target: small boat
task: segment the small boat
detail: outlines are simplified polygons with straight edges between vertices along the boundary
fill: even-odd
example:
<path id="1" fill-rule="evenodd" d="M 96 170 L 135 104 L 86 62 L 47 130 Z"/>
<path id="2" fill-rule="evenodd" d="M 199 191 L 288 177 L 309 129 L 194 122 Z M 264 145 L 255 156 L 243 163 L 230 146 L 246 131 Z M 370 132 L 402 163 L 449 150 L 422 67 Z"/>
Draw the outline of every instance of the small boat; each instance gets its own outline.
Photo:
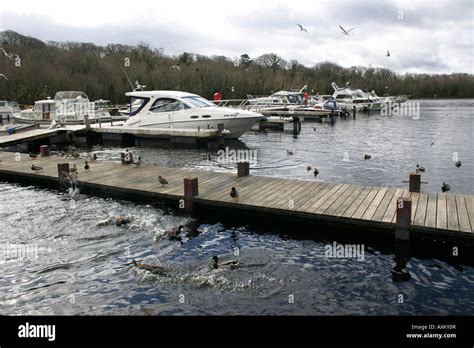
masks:
<path id="1" fill-rule="evenodd" d="M 130 105 L 128 113 L 129 119 L 124 123 L 123 127 L 133 128 L 152 129 L 174 128 L 177 129 L 218 129 L 220 123 L 223 125 L 223 129 L 222 134 L 225 138 L 236 139 L 251 128 L 253 124 L 263 118 L 262 114 L 246 110 L 223 107 L 216 106 L 214 103 L 198 95 L 180 91 L 173 91 L 162 90 L 158 91 L 137 91 L 125 93 L 130 99 Z"/>
<path id="2" fill-rule="evenodd" d="M 7 120 L 12 119 L 13 115 L 19 112 L 20 112 L 19 104 L 16 102 L 14 102 L 2 100 L 1 102 L 0 100 L 0 119 L 3 120 Z"/>
<path id="3" fill-rule="evenodd" d="M 22 123 L 40 123 L 49 124 L 54 121 L 60 124 L 84 124 L 86 114 L 91 123 L 111 121 L 111 117 L 103 100 L 91 102 L 85 93 L 78 91 L 61 91 L 56 93 L 53 99 L 49 98 L 44 100 L 36 101 L 34 107 L 30 109 L 24 110 L 13 115 L 15 120 Z"/>
<path id="4" fill-rule="evenodd" d="M 333 98 L 337 101 L 341 108 L 345 108 L 348 110 L 352 110 L 355 105 L 357 111 L 365 111 L 369 110 L 374 111 L 380 111 L 383 106 L 383 101 L 371 95 L 370 93 L 364 92 L 360 89 L 353 89 L 348 87 L 344 88 L 339 88 L 335 82 L 330 85 L 334 88 Z"/>

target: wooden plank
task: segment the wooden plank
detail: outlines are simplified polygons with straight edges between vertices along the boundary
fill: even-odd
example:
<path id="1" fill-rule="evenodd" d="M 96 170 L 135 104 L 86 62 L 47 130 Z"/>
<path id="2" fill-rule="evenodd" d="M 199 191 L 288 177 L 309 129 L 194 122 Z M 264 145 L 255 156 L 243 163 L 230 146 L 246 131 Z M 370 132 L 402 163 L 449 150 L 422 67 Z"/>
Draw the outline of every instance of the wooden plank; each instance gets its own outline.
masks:
<path id="1" fill-rule="evenodd" d="M 369 205 L 364 213 L 361 217 L 361 219 L 368 220 L 372 220 L 372 218 L 388 191 L 388 188 L 380 188 L 380 189 L 376 195 L 373 200 Z"/>
<path id="2" fill-rule="evenodd" d="M 323 214 L 335 201 L 349 189 L 351 185 L 347 184 L 343 184 L 338 190 L 314 210 L 313 212 L 317 214 Z"/>
<path id="3" fill-rule="evenodd" d="M 282 204 L 288 208 L 292 200 L 294 208 L 294 201 L 297 196 L 295 195 L 295 191 L 299 190 L 303 187 L 308 185 L 307 181 L 300 180 L 296 180 L 291 182 L 285 187 L 282 190 L 277 196 L 266 198 L 272 201 L 268 202 L 268 207 L 273 208 L 279 207 Z"/>
<path id="4" fill-rule="evenodd" d="M 308 181 L 304 181 L 304 184 L 299 186 L 299 187 L 291 192 L 290 192 L 288 196 L 275 203 L 273 207 L 277 209 L 281 209 L 286 208 L 292 211 L 295 207 L 295 202 L 310 189 L 310 188 L 314 186 L 314 182 Z"/>
<path id="5" fill-rule="evenodd" d="M 316 195 L 325 187 L 330 184 L 322 182 L 321 182 L 314 182 L 306 191 L 300 194 L 294 202 L 294 209 L 292 210 L 299 211 L 304 211 L 303 206 L 307 205 L 309 201 L 310 200 Z"/>
<path id="6" fill-rule="evenodd" d="M 347 199 L 349 197 L 359 188 L 357 185 L 349 185 L 351 186 L 333 202 L 323 213 L 323 214 L 328 215 L 333 215 L 335 212 Z"/>
<path id="7" fill-rule="evenodd" d="M 415 218 L 415 215 L 418 207 L 418 203 L 420 195 L 420 193 L 416 192 L 412 192 L 411 191 L 410 196 L 412 202 L 411 219 L 411 223 L 412 225 Z"/>
<path id="8" fill-rule="evenodd" d="M 316 213 L 314 212 L 331 197 L 342 188 L 343 184 L 336 184 L 316 201 L 311 206 L 306 209 L 306 212 Z"/>
<path id="9" fill-rule="evenodd" d="M 428 197 L 428 201 L 426 213 L 425 223 L 425 227 L 435 228 L 436 226 L 437 205 L 437 194 L 433 193 L 429 193 Z"/>
<path id="10" fill-rule="evenodd" d="M 395 188 L 389 188 L 386 193 L 383 199 L 380 203 L 376 210 L 371 218 L 371 220 L 376 221 L 381 221 L 385 213 L 386 212 L 390 202 L 391 202 L 396 190 Z"/>
<path id="11" fill-rule="evenodd" d="M 414 220 L 413 221 L 413 225 L 424 226 L 428 202 L 428 193 L 424 192 L 421 192 L 419 198 L 418 203 Z"/>
<path id="12" fill-rule="evenodd" d="M 363 215 L 369 206 L 372 201 L 373 201 L 380 189 L 381 188 L 375 187 L 374 186 L 371 190 L 354 213 L 350 217 L 354 219 L 360 219 Z"/>
<path id="13" fill-rule="evenodd" d="M 368 194 L 372 188 L 370 187 L 361 187 L 361 190 L 355 190 L 352 196 L 347 199 L 341 206 L 342 207 L 338 208 L 334 214 L 335 216 L 350 217 L 357 209 Z"/>
<path id="14" fill-rule="evenodd" d="M 465 195 L 464 197 L 466 205 L 467 212 L 469 219 L 472 231 L 474 232 L 474 196 L 469 196 Z"/>
<path id="15" fill-rule="evenodd" d="M 443 229 L 447 229 L 447 211 L 446 194 L 444 193 L 439 193 L 437 199 L 437 209 L 436 224 L 436 228 Z"/>
<path id="16" fill-rule="evenodd" d="M 451 194 L 447 194 L 446 198 L 447 200 L 447 226 L 448 230 L 460 231 L 459 230 L 459 226 L 458 215 L 455 196 Z"/>
<path id="17" fill-rule="evenodd" d="M 314 194 L 309 197 L 309 199 L 298 209 L 301 211 L 306 211 L 315 203 L 335 186 L 334 184 L 326 183 L 325 184 L 321 186 L 318 190 L 314 191 Z"/>
<path id="18" fill-rule="evenodd" d="M 465 200 L 463 195 L 455 195 L 457 210 L 458 215 L 459 227 L 460 231 L 465 232 L 472 232 L 473 230 L 469 220 L 469 218 L 466 205 Z"/>

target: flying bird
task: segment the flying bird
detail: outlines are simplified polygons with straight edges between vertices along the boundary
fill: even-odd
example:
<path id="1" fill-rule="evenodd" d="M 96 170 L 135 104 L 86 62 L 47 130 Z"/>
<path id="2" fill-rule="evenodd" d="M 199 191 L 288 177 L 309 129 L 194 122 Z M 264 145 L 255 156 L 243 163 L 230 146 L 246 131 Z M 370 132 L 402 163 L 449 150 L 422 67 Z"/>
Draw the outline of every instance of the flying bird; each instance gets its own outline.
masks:
<path id="1" fill-rule="evenodd" d="M 307 29 L 306 29 L 300 24 L 296 24 L 300 29 L 300 31 L 303 31 L 307 33 Z"/>
<path id="2" fill-rule="evenodd" d="M 342 34 L 349 35 L 349 32 L 357 28 L 354 28 L 356 27 L 346 30 L 340 25 L 339 26 L 342 31 L 344 33 Z"/>
<path id="3" fill-rule="evenodd" d="M 386 56 L 389 57 L 390 57 L 390 52 L 387 50 Z"/>

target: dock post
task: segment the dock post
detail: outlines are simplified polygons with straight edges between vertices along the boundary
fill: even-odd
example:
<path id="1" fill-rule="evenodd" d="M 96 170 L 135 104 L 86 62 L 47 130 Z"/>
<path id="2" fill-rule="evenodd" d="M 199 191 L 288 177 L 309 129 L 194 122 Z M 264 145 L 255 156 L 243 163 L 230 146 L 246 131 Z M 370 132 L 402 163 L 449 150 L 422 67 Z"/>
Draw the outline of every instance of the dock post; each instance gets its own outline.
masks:
<path id="1" fill-rule="evenodd" d="M 330 117 L 331 119 L 331 126 L 334 126 L 335 122 L 334 113 L 334 109 L 331 109 Z"/>
<path id="2" fill-rule="evenodd" d="M 396 223 L 395 240 L 399 240 L 410 241 L 410 234 L 412 203 L 411 198 L 399 198 L 396 203 L 397 204 L 396 217 Z"/>
<path id="3" fill-rule="evenodd" d="M 198 178 L 184 178 L 184 208 L 189 212 L 193 211 L 193 198 L 199 194 L 198 185 Z"/>
<path id="4" fill-rule="evenodd" d="M 301 126 L 299 117 L 295 116 L 293 116 L 293 134 L 295 135 L 299 134 L 300 130 L 301 130 Z M 282 131 L 283 129 L 284 131 L 284 126 L 283 127 Z M 284 125 L 283 123 L 281 124 Z"/>
<path id="5" fill-rule="evenodd" d="M 50 149 L 49 145 L 41 145 L 40 148 L 40 156 L 42 157 L 46 157 L 50 156 Z"/>
<path id="6" fill-rule="evenodd" d="M 70 170 L 69 167 L 69 163 L 59 163 L 57 164 L 58 172 L 58 176 L 59 190 L 62 191 L 67 191 L 68 187 L 65 181 L 65 177 L 68 175 L 69 175 Z"/>
<path id="7" fill-rule="evenodd" d="M 237 173 L 238 177 L 242 177 L 250 175 L 249 164 L 249 162 L 238 162 L 237 165 Z"/>
<path id="8" fill-rule="evenodd" d="M 409 192 L 417 192 L 419 193 L 421 189 L 421 174 L 417 173 L 410 173 L 409 178 Z"/>
<path id="9" fill-rule="evenodd" d="M 89 117 L 86 113 L 86 115 L 84 115 L 84 120 L 85 128 L 86 130 L 90 130 L 90 122 Z"/>
<path id="10" fill-rule="evenodd" d="M 355 121 L 356 117 L 356 107 L 354 104 L 353 109 L 353 118 Z"/>

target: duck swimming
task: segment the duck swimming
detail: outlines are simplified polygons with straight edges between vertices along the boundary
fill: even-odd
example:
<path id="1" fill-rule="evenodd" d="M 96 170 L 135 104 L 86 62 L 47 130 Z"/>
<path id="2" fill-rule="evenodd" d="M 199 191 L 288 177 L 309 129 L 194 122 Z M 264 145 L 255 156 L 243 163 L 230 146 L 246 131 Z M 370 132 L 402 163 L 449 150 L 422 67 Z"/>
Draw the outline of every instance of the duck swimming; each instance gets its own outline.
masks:
<path id="1" fill-rule="evenodd" d="M 364 155 L 364 160 L 372 159 L 371 158 L 371 156 L 367 154 Z"/>
<path id="2" fill-rule="evenodd" d="M 97 160 L 97 156 L 94 152 L 91 162 L 96 162 Z"/>
<path id="3" fill-rule="evenodd" d="M 312 167 L 311 169 L 311 166 L 307 166 L 307 170 L 308 172 L 311 171 Z"/>
<path id="4" fill-rule="evenodd" d="M 166 230 L 163 235 L 159 236 L 160 237 L 155 238 L 155 241 L 160 241 L 166 239 L 171 240 L 175 240 L 182 241 L 181 233 L 184 228 L 184 226 L 183 225 L 179 225 Z"/>
<path id="5" fill-rule="evenodd" d="M 227 260 L 219 263 L 219 259 L 218 256 L 213 256 L 212 259 L 213 262 L 212 267 L 214 269 L 220 269 L 218 268 L 225 269 L 234 269 L 238 267 L 239 265 L 239 261 L 237 260 Z"/>
<path id="6" fill-rule="evenodd" d="M 446 192 L 450 190 L 450 185 L 443 182 L 442 186 L 441 188 L 442 192 Z"/>
<path id="7" fill-rule="evenodd" d="M 105 220 L 99 221 L 97 225 L 98 226 L 107 226 L 112 225 L 121 226 L 127 224 L 131 222 L 131 218 L 127 216 L 121 215 L 118 216 L 110 217 Z"/>
<path id="8" fill-rule="evenodd" d="M 161 275 L 165 275 L 167 274 L 167 270 L 164 267 L 141 263 L 136 262 L 136 260 L 132 260 L 132 264 L 136 267 L 150 272 L 154 274 Z"/>
<path id="9" fill-rule="evenodd" d="M 461 161 L 458 160 L 455 164 L 455 165 L 457 168 L 461 167 L 462 164 Z"/>
<path id="10" fill-rule="evenodd" d="M 138 157 L 138 159 L 135 163 L 134 161 L 135 167 L 139 167 L 142 163 L 141 157 Z"/>

